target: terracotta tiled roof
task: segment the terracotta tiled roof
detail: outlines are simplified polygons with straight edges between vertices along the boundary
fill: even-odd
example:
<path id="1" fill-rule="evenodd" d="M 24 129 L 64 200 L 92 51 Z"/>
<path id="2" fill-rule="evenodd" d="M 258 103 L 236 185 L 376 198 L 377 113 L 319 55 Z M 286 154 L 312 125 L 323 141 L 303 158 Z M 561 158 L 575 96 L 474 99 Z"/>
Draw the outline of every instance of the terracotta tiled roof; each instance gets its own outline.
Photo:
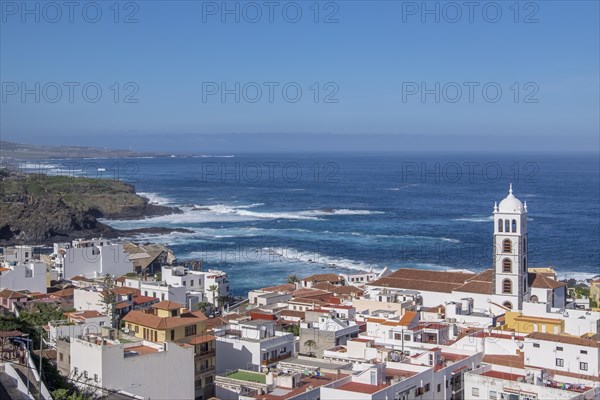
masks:
<path id="1" fill-rule="evenodd" d="M 494 290 L 493 285 L 493 277 L 494 273 L 493 269 L 488 269 L 467 280 L 465 284 L 458 287 L 454 289 L 454 291 L 471 293 L 486 294 L 493 294 Z"/>
<path id="2" fill-rule="evenodd" d="M 66 289 L 61 290 L 51 293 L 49 293 L 50 296 L 55 297 L 73 297 L 74 295 L 74 288 L 68 288 Z"/>
<path id="3" fill-rule="evenodd" d="M 435 292 L 450 293 L 457 288 L 464 285 L 468 280 L 477 276 L 476 274 L 459 272 L 436 271 L 417 269 L 399 269 L 388 276 L 366 284 L 369 286 L 398 288 L 396 289 L 418 290 Z"/>
<path id="4" fill-rule="evenodd" d="M 215 336 L 211 335 L 201 335 L 191 339 L 188 343 L 194 345 L 208 342 L 213 341 L 216 339 Z"/>
<path id="5" fill-rule="evenodd" d="M 312 275 L 308 277 L 303 278 L 302 281 L 315 282 L 339 282 L 343 279 L 342 278 L 336 274 L 331 273 L 328 273 L 324 274 L 318 274 Z"/>
<path id="6" fill-rule="evenodd" d="M 5 289 L 1 291 L 0 292 L 0 298 L 13 299 L 18 299 L 22 298 L 27 297 L 27 295 L 17 291 L 13 291 L 9 289 Z"/>
<path id="7" fill-rule="evenodd" d="M 184 308 L 184 305 L 171 301 L 165 300 L 157 303 L 153 305 L 153 308 L 163 310 L 171 310 Z"/>
<path id="8" fill-rule="evenodd" d="M 417 313 L 413 311 L 406 311 L 405 313 L 400 320 L 400 325 L 404 325 L 404 326 L 408 325 L 417 317 Z"/>
<path id="9" fill-rule="evenodd" d="M 135 288 L 125 287 L 118 287 L 113 289 L 113 292 L 120 295 L 127 295 L 131 294 L 134 295 L 138 295 L 140 294 L 140 290 Z"/>
<path id="10" fill-rule="evenodd" d="M 70 279 L 72 281 L 82 281 L 91 282 L 91 280 L 82 276 L 76 276 Z"/>
<path id="11" fill-rule="evenodd" d="M 364 291 L 361 289 L 354 286 L 348 285 L 346 286 L 334 285 L 328 282 L 322 282 L 313 286 L 313 288 L 329 291 L 336 294 L 347 295 L 361 295 Z"/>
<path id="12" fill-rule="evenodd" d="M 458 284 L 462 284 L 471 278 L 477 275 L 472 273 L 457 272 L 439 271 L 420 269 L 402 268 L 404 269 L 399 269 L 386 277 L 389 278 L 393 278 L 404 279 L 419 280 L 450 283 Z"/>
<path id="13" fill-rule="evenodd" d="M 509 367 L 522 369 L 524 366 L 524 353 L 520 353 L 519 355 L 484 355 L 483 362 L 490 364 L 500 365 Z"/>
<path id="14" fill-rule="evenodd" d="M 190 325 L 207 319 L 203 313 L 199 311 L 185 313 L 178 317 L 160 317 L 143 311 L 133 310 L 126 314 L 123 319 L 124 321 L 151 328 L 160 330 L 169 329 L 180 326 Z"/>
<path id="15" fill-rule="evenodd" d="M 600 349 L 600 342 L 595 340 L 574 336 L 554 334 L 549 333 L 537 332 L 533 332 L 526 337 L 528 338 L 538 340 L 555 342 L 576 345 L 580 346 L 591 347 Z"/>
<path id="16" fill-rule="evenodd" d="M 287 310 L 283 310 L 280 312 L 280 316 L 283 317 L 294 317 L 304 319 L 305 317 L 305 312 L 301 311 Z"/>
<path id="17" fill-rule="evenodd" d="M 102 316 L 106 316 L 96 310 L 83 310 L 85 311 L 73 312 L 64 313 L 71 318 L 77 319 L 96 318 Z"/>
<path id="18" fill-rule="evenodd" d="M 210 318 L 206 319 L 205 324 L 206 322 L 206 328 L 209 332 L 215 328 L 225 325 L 227 325 L 228 321 L 222 318 L 218 317 L 213 317 L 215 318 Z"/>
<path id="19" fill-rule="evenodd" d="M 123 309 L 129 307 L 133 306 L 132 305 L 131 303 L 127 301 L 122 301 L 124 302 L 119 302 L 115 304 L 115 309 L 118 310 Z"/>
<path id="20" fill-rule="evenodd" d="M 284 284 L 280 285 L 274 286 L 260 289 L 260 290 L 270 292 L 281 292 L 279 291 L 286 292 L 290 292 L 296 290 L 296 288 L 294 284 Z"/>
<path id="21" fill-rule="evenodd" d="M 158 299 L 148 296 L 143 296 L 139 295 L 141 296 L 134 296 L 133 299 L 133 303 L 137 305 L 141 304 L 145 304 L 150 302 L 157 301 Z"/>
<path id="22" fill-rule="evenodd" d="M 566 286 L 565 282 L 560 282 L 550 278 L 542 274 L 536 273 L 529 273 L 529 282 L 530 286 L 534 288 L 551 289 L 557 289 L 555 288 Z"/>
<path id="23" fill-rule="evenodd" d="M 126 276 L 122 276 L 117 278 L 116 277 L 115 282 L 124 283 L 127 278 Z"/>

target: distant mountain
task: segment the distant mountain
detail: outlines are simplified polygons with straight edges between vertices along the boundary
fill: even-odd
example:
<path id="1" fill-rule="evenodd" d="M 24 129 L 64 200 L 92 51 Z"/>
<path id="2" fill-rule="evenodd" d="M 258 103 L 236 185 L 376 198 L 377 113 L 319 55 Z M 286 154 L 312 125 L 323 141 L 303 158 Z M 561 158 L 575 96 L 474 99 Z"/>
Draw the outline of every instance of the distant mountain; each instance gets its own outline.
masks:
<path id="1" fill-rule="evenodd" d="M 26 144 L 4 141 L 0 141 L 0 158 L 11 158 L 20 160 L 51 159 L 80 158 L 115 158 L 145 156 L 155 156 L 160 154 L 152 153 L 140 153 L 129 150 L 124 150 L 103 148 L 61 145 L 55 146 Z"/>

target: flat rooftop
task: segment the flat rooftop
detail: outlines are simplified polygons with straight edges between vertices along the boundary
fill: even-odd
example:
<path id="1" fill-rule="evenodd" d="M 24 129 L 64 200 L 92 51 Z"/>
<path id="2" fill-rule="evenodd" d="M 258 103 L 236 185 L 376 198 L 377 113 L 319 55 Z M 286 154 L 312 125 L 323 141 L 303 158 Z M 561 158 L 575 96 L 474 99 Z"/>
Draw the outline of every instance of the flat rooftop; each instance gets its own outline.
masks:
<path id="1" fill-rule="evenodd" d="M 325 361 L 321 359 L 301 359 L 296 357 L 285 360 L 281 362 L 285 364 L 290 364 L 320 369 L 343 368 L 349 365 L 349 363 L 329 362 Z"/>
<path id="2" fill-rule="evenodd" d="M 257 383 L 266 384 L 266 375 L 259 373 L 248 371 L 237 370 L 225 376 L 228 378 L 244 381 Z"/>
<path id="3" fill-rule="evenodd" d="M 372 385 L 354 382 L 350 382 L 339 387 L 336 389 L 338 390 L 363 393 L 368 394 L 373 394 L 383 389 L 388 386 L 383 384 L 379 385 Z"/>

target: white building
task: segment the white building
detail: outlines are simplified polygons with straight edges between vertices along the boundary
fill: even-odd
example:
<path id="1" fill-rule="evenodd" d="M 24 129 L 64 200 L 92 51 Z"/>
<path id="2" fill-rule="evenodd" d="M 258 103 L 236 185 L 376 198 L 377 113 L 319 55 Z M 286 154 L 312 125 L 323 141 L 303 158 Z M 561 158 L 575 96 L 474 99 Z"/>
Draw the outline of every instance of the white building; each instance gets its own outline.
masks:
<path id="1" fill-rule="evenodd" d="M 198 301 L 207 301 L 216 306 L 219 306 L 219 299 L 230 295 L 230 287 L 228 278 L 226 273 L 218 270 L 198 271 L 191 270 L 188 268 L 177 266 L 169 267 L 163 266 L 161 276 L 163 281 L 167 284 L 174 287 L 184 287 L 188 294 L 196 296 Z M 200 292 L 202 295 L 200 299 Z"/>
<path id="2" fill-rule="evenodd" d="M 359 364 L 354 373 L 331 384 L 321 387 L 320 398 L 325 400 L 370 400 L 389 399 L 404 400 L 471 399 L 463 393 L 463 374 L 470 369 L 480 365 L 483 353 L 461 352 L 448 349 L 436 348 L 419 352 L 399 362 L 395 361 L 386 361 L 369 364 Z"/>
<path id="3" fill-rule="evenodd" d="M 221 373 L 227 370 L 244 369 L 256 371 L 263 367 L 270 367 L 285 359 L 290 358 L 294 353 L 295 340 L 293 334 L 277 330 L 274 321 L 258 320 L 249 321 L 232 321 L 227 325 L 215 329 L 217 362 L 217 373 Z"/>
<path id="4" fill-rule="evenodd" d="M 0 289 L 9 289 L 15 291 L 25 290 L 32 292 L 47 293 L 47 268 L 44 263 L 37 261 L 31 261 L 26 263 L 14 262 L 5 262 L 0 269 Z"/>
<path id="5" fill-rule="evenodd" d="M 600 342 L 595 340 L 582 338 L 574 336 L 536 332 L 528 335 L 524 340 L 525 366 L 533 368 L 551 370 L 553 374 L 558 375 L 565 373 L 565 375 L 575 374 L 583 378 L 585 375 L 591 379 L 600 377 Z"/>
<path id="6" fill-rule="evenodd" d="M 144 341 L 123 344 L 93 335 L 88 335 L 72 339 L 70 344 L 71 370 L 71 378 L 80 382 L 87 390 L 90 386 L 98 386 L 97 395 L 107 395 L 101 388 L 128 393 L 147 399 L 194 399 L 194 347 L 170 342 L 160 344 Z"/>
<path id="7" fill-rule="evenodd" d="M 160 282 L 152 281 L 146 281 L 138 279 L 126 279 L 124 285 L 126 287 L 138 289 L 142 296 L 153 297 L 162 301 L 166 300 L 185 305 L 189 308 L 192 308 L 188 301 L 188 296 L 186 286 L 173 286 L 168 284 L 164 281 Z M 201 296 L 202 292 L 198 292 L 197 297 Z M 203 299 L 193 302 L 197 303 Z"/>
<path id="8" fill-rule="evenodd" d="M 471 304 L 468 308 L 475 319 L 485 318 L 489 319 L 501 315 L 507 310 L 522 310 L 526 302 L 549 303 L 551 307 L 566 308 L 566 285 L 553 279 L 548 274 L 528 272 L 528 241 L 527 206 L 514 196 L 511 185 L 507 197 L 493 207 L 494 225 L 494 234 L 493 267 L 478 274 L 455 271 L 432 271 L 412 269 L 401 269 L 383 278 L 367 284 L 366 289 L 369 294 L 380 296 L 395 296 L 398 290 L 410 290 L 418 293 L 416 302 L 418 306 L 429 307 L 467 301 Z M 470 315 L 461 311 L 462 318 L 467 322 L 474 322 L 465 316 Z M 397 300 L 388 304 L 398 304 Z"/>
<path id="9" fill-rule="evenodd" d="M 111 318 L 107 315 L 95 310 L 87 310 L 72 312 L 67 315 L 67 319 L 53 321 L 49 321 L 48 326 L 48 341 L 49 345 L 55 347 L 58 339 L 76 337 L 86 334 L 100 334 L 103 327 L 111 327 Z"/>
<path id="10" fill-rule="evenodd" d="M 128 254 L 121 244 L 114 244 L 104 239 L 94 239 L 90 240 L 76 239 L 72 243 L 60 246 L 55 246 L 55 269 L 59 271 L 59 276 L 63 279 L 70 279 L 76 276 L 82 276 L 86 278 L 99 278 L 103 277 L 107 274 L 114 277 L 119 277 L 133 271 L 133 264 L 130 260 Z"/>

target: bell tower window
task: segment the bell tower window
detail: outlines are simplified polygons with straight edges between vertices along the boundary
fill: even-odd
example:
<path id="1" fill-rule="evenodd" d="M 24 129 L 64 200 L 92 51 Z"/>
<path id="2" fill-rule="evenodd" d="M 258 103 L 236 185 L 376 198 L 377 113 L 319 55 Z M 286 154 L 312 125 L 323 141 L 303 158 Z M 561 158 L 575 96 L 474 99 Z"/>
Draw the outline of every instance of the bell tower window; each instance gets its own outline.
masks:
<path id="1" fill-rule="evenodd" d="M 511 273 L 512 271 L 512 263 L 510 259 L 506 258 L 502 261 L 503 273 Z"/>
<path id="2" fill-rule="evenodd" d="M 503 293 L 508 294 L 512 294 L 512 281 L 509 279 L 505 279 L 503 282 Z"/>
<path id="3" fill-rule="evenodd" d="M 512 250 L 512 243 L 510 239 L 505 239 L 503 242 L 503 252 L 506 253 L 510 253 Z"/>

